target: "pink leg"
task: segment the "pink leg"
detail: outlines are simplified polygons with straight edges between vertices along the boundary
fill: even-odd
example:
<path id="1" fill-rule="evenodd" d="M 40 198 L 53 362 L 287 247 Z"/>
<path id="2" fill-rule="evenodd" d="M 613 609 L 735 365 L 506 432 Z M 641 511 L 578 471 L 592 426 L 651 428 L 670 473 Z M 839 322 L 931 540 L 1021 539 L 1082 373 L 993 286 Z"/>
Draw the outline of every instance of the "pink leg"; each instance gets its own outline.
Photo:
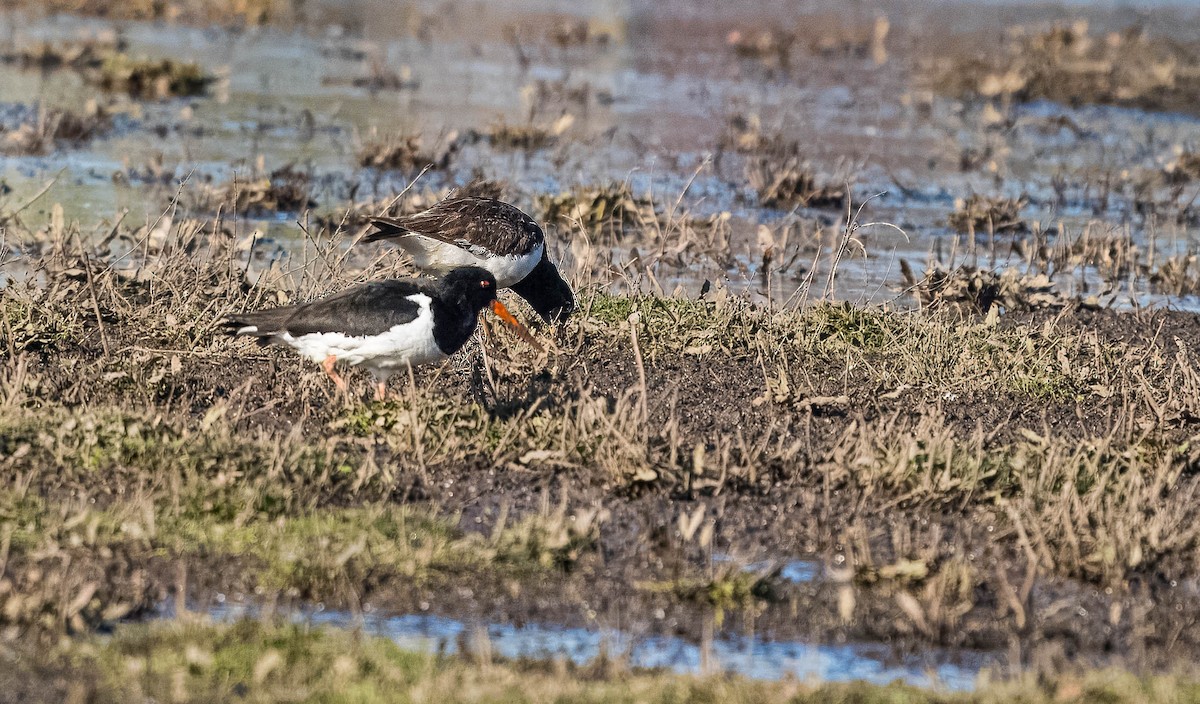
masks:
<path id="1" fill-rule="evenodd" d="M 335 372 L 334 365 L 337 361 L 335 355 L 328 355 L 322 366 L 324 371 L 333 381 L 339 390 L 343 392 L 347 391 L 348 386 L 345 380 Z"/>

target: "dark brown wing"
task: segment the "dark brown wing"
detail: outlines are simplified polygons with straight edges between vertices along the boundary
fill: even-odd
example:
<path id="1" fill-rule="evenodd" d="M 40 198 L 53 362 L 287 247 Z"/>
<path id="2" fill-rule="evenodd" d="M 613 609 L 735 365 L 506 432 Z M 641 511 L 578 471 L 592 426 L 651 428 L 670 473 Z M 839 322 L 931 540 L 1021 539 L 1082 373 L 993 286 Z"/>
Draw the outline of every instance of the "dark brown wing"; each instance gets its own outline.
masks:
<path id="1" fill-rule="evenodd" d="M 359 285 L 319 300 L 272 309 L 249 312 L 234 316 L 221 323 L 236 335 L 242 328 L 254 327 L 255 330 L 242 333 L 262 338 L 287 333 L 297 336 L 310 333 L 337 332 L 355 336 L 380 334 L 397 325 L 414 321 L 420 312 L 420 305 L 409 297 L 419 293 L 426 293 L 415 282 L 402 280 L 387 280 Z"/>
<path id="2" fill-rule="evenodd" d="M 495 254 L 520 255 L 528 253 L 544 240 L 543 232 L 534 220 L 513 205 L 492 198 L 469 196 L 446 198 L 420 213 L 395 218 L 377 217 L 370 220 L 377 230 L 362 238 L 363 243 L 417 234 L 470 250 L 482 249 Z"/>

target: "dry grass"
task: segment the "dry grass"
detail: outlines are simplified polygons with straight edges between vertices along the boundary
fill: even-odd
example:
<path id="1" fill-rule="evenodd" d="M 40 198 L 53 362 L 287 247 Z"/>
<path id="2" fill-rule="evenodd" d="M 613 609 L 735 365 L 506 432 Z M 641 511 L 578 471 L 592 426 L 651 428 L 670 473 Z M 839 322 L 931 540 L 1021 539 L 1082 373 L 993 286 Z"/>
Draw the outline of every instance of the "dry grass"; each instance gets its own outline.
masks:
<path id="1" fill-rule="evenodd" d="M 611 270 L 618 265 L 613 259 L 613 248 L 636 240 L 629 263 L 622 265 L 646 273 L 660 264 L 677 269 L 685 268 L 701 257 L 724 267 L 736 266 L 731 215 L 726 211 L 704 216 L 693 215 L 683 203 L 684 193 L 676 198 L 656 199 L 652 193 L 636 195 L 628 183 L 613 183 L 595 187 L 579 187 L 559 195 L 537 196 L 533 211 L 540 220 L 558 230 L 560 237 L 572 243 L 571 249 L 577 270 L 598 273 Z"/>
<path id="2" fill-rule="evenodd" d="M 580 311 L 562 330 L 541 332 L 548 354 L 479 340 L 443 367 L 422 369 L 386 403 L 365 403 L 365 375 L 350 373 L 353 393 L 337 397 L 314 369 L 281 349 L 260 350 L 216 335 L 216 321 L 231 311 L 301 300 L 399 269 L 349 245 L 340 229 L 367 214 L 420 210 L 439 195 L 427 190 L 351 204 L 347 217 L 325 221 L 333 240 L 308 227 L 289 251 L 269 250 L 227 213 L 299 212 L 314 206 L 312 173 L 258 168 L 247 182 L 192 186 L 205 196 L 158 222 L 83 232 L 56 215 L 37 232 L 5 213 L 4 272 L 15 279 L 0 295 L 0 657 L 42 641 L 62 664 L 65 699 L 111 690 L 111 699 L 395 698 L 405 693 L 503 699 L 726 700 L 956 699 L 899 688 L 824 688 L 649 676 L 581 677 L 544 665 L 475 664 L 403 654 L 371 640 L 253 625 L 123 633 L 104 643 L 83 636 L 177 595 L 261 590 L 261 601 L 413 609 L 407 593 L 433 594 L 434 611 L 457 609 L 464 589 L 479 594 L 467 608 L 525 618 L 561 601 L 621 604 L 622 615 L 664 612 L 682 629 L 701 608 L 728 616 L 738 629 L 828 643 L 883 640 L 921 651 L 934 645 L 1004 649 L 1043 679 L 981 689 L 976 700 L 1139 699 L 1181 685 L 1175 680 L 1075 679 L 1043 663 L 1059 657 L 1165 667 L 1196 660 L 1200 549 L 1195 440 L 1200 422 L 1199 338 L 1186 316 L 1100 313 L 1067 299 L 1062 273 L 1088 267 L 1110 283 L 1139 278 L 1166 292 L 1198 291 L 1200 268 L 1194 256 L 1135 238 L 1130 229 L 1043 232 L 1020 219 L 1022 202 L 971 198 L 950 219 L 963 233 L 1007 232 L 1026 269 L 937 268 L 907 281 L 922 304 L 918 313 L 859 306 L 757 306 L 719 286 L 670 298 L 654 277 L 655 266 L 686 268 L 704 257 L 733 273 L 760 259 L 768 291 L 771 272 L 802 272 L 832 233 L 838 258 L 854 233 L 787 218 L 735 236 L 731 214 L 623 184 L 586 187 L 538 201 L 556 245 L 568 240 Z M 848 186 L 831 185 L 798 144 L 749 117 L 734 123 L 722 144 L 736 166 L 724 180 L 754 187 L 761 206 L 846 208 Z M 1099 48 L 1069 34 L 1018 47 L 1061 68 L 997 63 L 989 95 L 1001 103 L 1070 77 Z M 535 87 L 565 105 L 482 133 L 493 150 L 537 150 L 555 145 L 566 128 L 544 120 L 598 99 L 590 88 L 562 81 Z M 370 138 L 356 156 L 359 166 L 407 172 L 450 166 L 460 140 L 402 133 Z M 709 559 L 714 549 L 812 557 L 830 569 L 803 589 Z M 1147 222 L 1184 217 L 1195 156 L 1184 150 L 1148 183 L 1141 198 Z M 780 30 L 734 49 L 787 71 L 807 39 Z M 874 35 L 830 34 L 809 49 L 840 60 L 882 50 L 887 27 L 876 22 Z M 28 65 L 97 69 L 101 50 L 41 48 L 13 58 Z M 173 77 L 126 71 L 120 89 L 145 98 L 173 94 Z M 413 76 L 373 62 L 358 84 L 371 90 L 412 87 Z M 93 134 L 43 119 L 30 152 Z M 673 518 L 698 509 L 708 538 L 693 544 Z M 602 42 L 568 24 L 557 41 L 563 53 Z M 656 292 L 615 296 L 579 283 L 583 271 L 602 283 Z M 1182 74 L 1127 101 L 1167 96 L 1191 79 Z M 986 148 L 966 162 L 1007 158 Z"/>
<path id="3" fill-rule="evenodd" d="M 95 101 L 91 100 L 86 105 L 83 113 L 78 113 L 68 110 L 38 106 L 31 119 L 3 132 L 0 136 L 0 151 L 12 155 L 44 155 L 64 146 L 76 146 L 106 134 L 112 127 L 112 116 Z"/>
<path id="4" fill-rule="evenodd" d="M 44 70 L 70 69 L 80 71 L 99 68 L 114 54 L 124 52 L 128 46 L 120 35 L 112 31 L 98 33 L 95 37 L 77 41 L 55 42 L 44 41 L 38 44 L 18 47 L 0 56 L 0 61 L 28 69 L 34 68 Z"/>
<path id="5" fill-rule="evenodd" d="M 104 90 L 123 93 L 140 100 L 162 100 L 170 98 L 207 95 L 209 86 L 218 79 L 198 65 L 168 58 L 156 59 L 132 56 L 126 51 L 127 45 L 119 34 L 110 30 L 89 38 L 73 41 L 44 42 L 33 46 L 19 47 L 1 56 L 1 61 L 27 69 L 54 70 L 73 70 L 81 73 L 86 81 Z"/>
<path id="6" fill-rule="evenodd" d="M 923 307 L 934 308 L 950 303 L 962 303 L 981 314 L 987 314 L 993 305 L 998 305 L 1007 311 L 1025 311 L 1042 308 L 1061 308 L 1068 304 L 1067 299 L 1055 291 L 1055 284 L 1044 274 L 1030 274 L 1011 267 L 999 272 L 963 267 L 959 267 L 949 271 L 936 264 L 930 267 L 918 281 L 909 264 L 903 260 L 901 267 L 905 285 Z"/>
<path id="7" fill-rule="evenodd" d="M 768 134 L 763 131 L 760 119 L 757 115 L 739 115 L 732 116 L 725 131 L 718 139 L 720 149 L 745 155 L 744 178 L 757 193 L 759 204 L 765 207 L 781 208 L 804 207 L 840 209 L 846 207 L 846 187 L 819 184 L 815 173 L 804 156 L 801 144 L 780 134 Z"/>
<path id="8" fill-rule="evenodd" d="M 1098 304 L 1102 297 L 1124 292 L 1135 293 L 1145 287 L 1163 295 L 1193 295 L 1200 291 L 1200 278 L 1195 255 L 1190 249 L 1178 247 L 1173 235 L 1161 233 L 1157 228 L 1138 234 L 1128 225 L 1117 226 L 1102 220 L 1092 220 L 1078 227 L 1062 226 L 1061 232 L 1049 233 L 1035 230 L 1006 241 L 1001 249 L 994 240 L 988 254 L 994 261 L 1008 250 L 1020 258 L 1020 268 L 1000 273 L 999 278 L 1011 278 L 1010 284 L 994 281 L 1003 287 L 1019 284 L 1034 293 L 1040 289 L 1050 295 L 1055 282 L 1079 284 L 1079 294 L 1089 304 Z M 978 275 L 967 272 L 974 279 L 972 298 L 991 290 Z M 916 281 L 909 271 L 904 280 L 911 287 Z M 962 291 L 955 289 L 954 298 L 961 298 Z M 927 286 L 932 279 L 928 279 L 919 286 Z M 1019 296 L 1019 291 L 1013 287 L 1011 293 Z M 1091 288 L 1098 278 L 1099 288 Z M 1036 305 L 1048 305 L 1049 299 Z M 1019 307 L 1029 307 L 1015 300 Z M 986 273 L 985 278 L 997 278 Z M 922 293 L 922 300 L 929 298 Z"/>
<path id="9" fill-rule="evenodd" d="M 261 25 L 273 20 L 282 20 L 294 18 L 299 5 L 291 0 L 51 0 L 44 2 L 29 3 L 18 0 L 8 4 L 12 6 L 29 6 L 48 14 L 65 13 L 119 20 L 162 20 L 206 24 L 217 23 L 225 25 Z"/>
<path id="10" fill-rule="evenodd" d="M 759 155 L 748 159 L 746 167 L 746 180 L 757 191 L 759 204 L 764 207 L 779 208 L 803 207 L 814 208 L 832 208 L 837 209 L 845 207 L 847 200 L 846 188 L 818 184 L 816 175 L 800 156 Z"/>
<path id="11" fill-rule="evenodd" d="M 612 659 L 582 666 L 534 662 L 508 662 L 484 655 L 436 656 L 409 652 L 378 636 L 308 628 L 297 625 L 246 621 L 230 624 L 162 624 L 123 627 L 110 639 L 67 643 L 39 655 L 37 666 L 16 658 L 0 679 L 6 690 L 25 702 L 80 700 L 110 703 L 142 698 L 155 701 L 206 702 L 237 698 L 255 702 L 280 700 L 375 703 L 435 699 L 447 702 L 505 701 L 518 702 L 583 701 L 604 704 L 635 701 L 655 704 L 686 701 L 749 703 L 833 704 L 837 702 L 927 702 L 941 704 L 994 704 L 1017 701 L 1039 704 L 1105 701 L 1119 704 L 1150 701 L 1187 702 L 1197 697 L 1197 685 L 1185 676 L 1138 677 L 1116 670 L 987 684 L 974 693 L 934 692 L 902 685 L 824 684 L 756 681 L 722 675 L 682 676 L 658 672 L 630 672 Z"/>
<path id="12" fill-rule="evenodd" d="M 184 201 L 188 208 L 197 212 L 212 213 L 222 208 L 243 215 L 257 216 L 280 212 L 302 212 L 318 205 L 311 196 L 312 186 L 312 173 L 298 169 L 291 163 L 265 173 L 261 162 L 248 179 L 243 180 L 236 177 L 227 182 L 214 184 L 205 182 L 183 191 Z"/>
<path id="13" fill-rule="evenodd" d="M 1176 184 L 1192 183 L 1200 179 L 1200 152 L 1181 150 L 1164 168 L 1164 172 L 1169 183 Z"/>
<path id="14" fill-rule="evenodd" d="M 494 148 L 500 150 L 521 150 L 528 151 L 546 148 L 555 145 L 559 139 L 574 123 L 574 116 L 565 112 L 561 117 L 549 124 L 536 124 L 532 122 L 522 125 L 515 125 L 504 122 L 495 123 L 482 132 L 476 132 L 471 135 L 473 140 L 484 140 Z"/>
<path id="15" fill-rule="evenodd" d="M 204 71 L 198 64 L 181 62 L 171 59 L 157 59 L 133 58 L 127 54 L 118 52 L 107 56 L 97 71 L 88 78 L 104 90 L 124 92 L 137 99 L 163 100 L 169 98 L 205 95 L 210 85 L 217 80 L 215 76 Z"/>
<path id="16" fill-rule="evenodd" d="M 207 95 L 209 86 L 218 79 L 197 64 L 166 58 L 156 59 L 130 55 L 125 39 L 117 32 L 111 29 L 97 31 L 84 38 L 73 40 L 44 41 L 33 45 L 19 45 L 1 56 L 0 61 L 27 69 L 37 69 L 45 71 L 68 70 L 79 72 L 87 82 L 104 90 L 123 93 L 140 100 L 162 100 L 170 98 Z"/>
<path id="17" fill-rule="evenodd" d="M 257 585 L 290 598 L 349 603 L 401 576 L 438 585 L 477 577 L 484 584 L 588 570 L 607 533 L 632 520 L 627 496 L 804 501 L 793 528 L 854 570 L 836 589 L 854 593 L 823 608 L 859 636 L 907 635 L 931 643 L 962 644 L 987 633 L 1032 633 L 1035 638 L 1091 637 L 1087 625 L 1067 624 L 1026 588 L 1065 599 L 1075 588 L 1114 590 L 1088 607 L 1117 603 L 1161 573 L 1186 578 L 1200 571 L 1193 431 L 1200 416 L 1200 370 L 1180 330 L 1125 338 L 1042 314 L 1031 318 L 942 311 L 915 313 L 825 304 L 802 310 L 756 308 L 733 296 L 693 300 L 580 292 L 580 312 L 544 357 L 524 357 L 492 347 L 485 363 L 475 347 L 442 370 L 424 370 L 400 398 L 377 405 L 336 398 L 316 371 L 287 353 L 255 351 L 215 335 L 218 320 L 228 312 L 318 295 L 383 270 L 351 268 L 344 240 L 313 242 L 294 256 L 259 262 L 232 232 L 205 222 L 180 220 L 156 235 L 123 229 L 102 245 L 82 245 L 69 224 L 20 235 L 36 285 L 10 284 L 0 296 L 0 383 L 3 517 L 9 535 L 2 617 L 13 634 L 84 629 L 148 607 L 170 587 L 179 562 L 210 573 L 219 587 Z M 457 502 L 469 477 L 491 471 L 519 495 L 553 475 L 592 498 L 570 511 L 549 505 L 487 514 L 479 535 L 416 500 Z M 740 575 L 708 573 L 685 544 L 682 570 L 639 568 L 630 579 L 677 585 L 661 596 L 746 609 L 760 599 Z M 1125 612 L 1118 648 L 1134 647 L 1135 635 L 1174 616 L 1172 606 Z M 1163 662 L 1200 644 L 1182 636 L 1137 640 Z"/>
<path id="18" fill-rule="evenodd" d="M 414 75 L 412 69 L 409 65 L 402 65 L 398 68 L 393 68 L 378 58 L 372 58 L 366 65 L 366 70 L 365 74 L 349 77 L 340 75 L 326 76 L 322 78 L 322 85 L 348 85 L 358 88 L 366 89 L 373 94 L 382 91 L 400 91 L 415 90 L 420 87 L 421 83 Z"/>
<path id="19" fill-rule="evenodd" d="M 1044 98 L 1070 104 L 1116 104 L 1159 110 L 1194 111 L 1200 97 L 1200 47 L 1148 35 L 1137 27 L 1101 36 L 1092 35 L 1085 20 L 1041 30 L 1018 26 L 1007 35 L 1003 54 L 965 57 L 946 54 L 932 61 L 931 84 L 934 89 L 956 96 L 992 100 L 1025 102 Z"/>
<path id="20" fill-rule="evenodd" d="M 545 222 L 560 225 L 572 225 L 606 241 L 618 241 L 624 238 L 627 232 L 639 232 L 649 228 L 658 222 L 658 214 L 652 198 L 635 196 L 627 182 L 591 188 L 582 188 L 555 196 L 538 197 L 539 218 Z"/>
<path id="21" fill-rule="evenodd" d="M 876 65 L 886 63 L 888 56 L 886 45 L 891 26 L 887 16 L 879 15 L 870 22 L 847 21 L 846 15 L 807 15 L 798 25 L 791 28 L 774 27 L 767 29 L 735 29 L 726 36 L 726 44 L 740 59 L 750 59 L 769 71 L 787 74 L 793 67 L 793 56 L 802 52 L 815 56 L 834 59 L 858 59 L 871 58 Z"/>
<path id="22" fill-rule="evenodd" d="M 397 132 L 382 136 L 372 132 L 357 150 L 357 161 L 359 166 L 365 167 L 414 173 L 424 168 L 445 169 L 459 148 L 459 139 L 457 133 L 452 132 L 437 139 L 431 147 L 426 147 L 424 139 L 420 133 Z"/>
<path id="23" fill-rule="evenodd" d="M 727 45 L 739 58 L 754 59 L 769 68 L 786 71 L 790 68 L 792 48 L 796 41 L 795 33 L 775 29 L 756 31 L 733 30 L 726 38 Z"/>
<path id="24" fill-rule="evenodd" d="M 956 199 L 955 210 L 946 218 L 949 226 L 961 233 L 967 234 L 984 233 L 991 234 L 1003 232 L 1029 232 L 1029 225 L 1022 217 L 1021 212 L 1027 204 L 1027 200 L 1023 198 L 990 197 L 972 193 L 967 199 Z"/>
<path id="25" fill-rule="evenodd" d="M 562 50 L 578 47 L 594 46 L 607 47 L 612 38 L 610 32 L 583 19 L 572 19 L 563 17 L 557 20 L 547 33 L 546 39 Z"/>

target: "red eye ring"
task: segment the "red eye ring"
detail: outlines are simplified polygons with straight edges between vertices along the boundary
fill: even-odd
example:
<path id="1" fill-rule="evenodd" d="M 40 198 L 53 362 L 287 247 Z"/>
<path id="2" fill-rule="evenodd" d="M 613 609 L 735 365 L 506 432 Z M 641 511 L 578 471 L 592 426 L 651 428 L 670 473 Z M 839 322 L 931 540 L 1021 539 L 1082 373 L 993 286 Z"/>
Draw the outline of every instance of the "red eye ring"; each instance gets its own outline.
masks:
<path id="1" fill-rule="evenodd" d="M 480 283 L 480 287 L 483 289 L 490 288 L 491 286 L 491 282 L 487 280 L 481 280 Z"/>

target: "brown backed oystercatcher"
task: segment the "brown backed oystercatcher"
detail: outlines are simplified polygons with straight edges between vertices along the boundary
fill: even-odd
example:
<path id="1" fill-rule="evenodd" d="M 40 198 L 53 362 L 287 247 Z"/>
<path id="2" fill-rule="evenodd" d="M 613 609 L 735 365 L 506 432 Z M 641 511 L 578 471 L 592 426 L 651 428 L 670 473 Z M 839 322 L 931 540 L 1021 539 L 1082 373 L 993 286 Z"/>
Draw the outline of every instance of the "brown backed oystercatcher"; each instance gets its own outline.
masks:
<path id="1" fill-rule="evenodd" d="M 465 187 L 453 190 L 443 199 L 422 212 L 400 217 L 375 217 L 370 220 L 377 230 L 366 235 L 359 242 L 394 241 L 411 256 L 416 267 L 430 273 L 443 273 L 459 266 L 479 266 L 492 272 L 501 288 L 510 288 L 528 302 L 543 320 L 550 322 L 565 320 L 574 309 L 575 299 L 570 287 L 547 256 L 544 234 L 540 226 L 520 209 L 493 196 L 495 190 L 485 183 L 473 182 Z"/>
<path id="2" fill-rule="evenodd" d="M 305 357 L 319 363 L 342 391 L 347 385 L 333 367 L 339 362 L 367 368 L 376 379 L 377 398 L 384 399 L 388 377 L 399 369 L 443 360 L 460 349 L 474 332 L 479 314 L 486 306 L 517 331 L 523 339 L 538 348 L 537 342 L 496 298 L 497 282 L 491 272 L 476 266 L 451 269 L 440 281 L 386 280 L 362 284 L 315 301 L 232 316 L 222 323 L 233 334 L 257 337 L 259 343 L 288 345 Z"/>

